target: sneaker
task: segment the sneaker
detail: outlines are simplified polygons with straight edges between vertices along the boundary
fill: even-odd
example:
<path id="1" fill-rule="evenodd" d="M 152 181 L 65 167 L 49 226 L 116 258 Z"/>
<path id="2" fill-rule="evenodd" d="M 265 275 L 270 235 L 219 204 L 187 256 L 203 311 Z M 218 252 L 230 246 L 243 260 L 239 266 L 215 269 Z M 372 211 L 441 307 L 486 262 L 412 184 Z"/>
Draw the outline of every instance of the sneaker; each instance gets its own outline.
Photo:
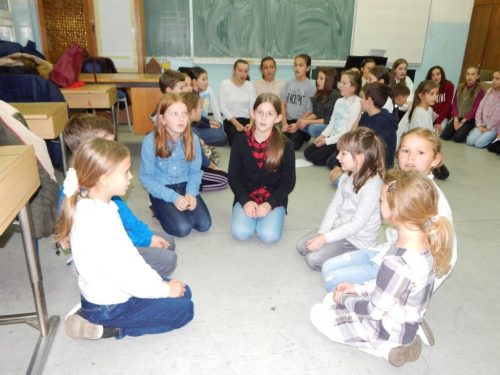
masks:
<path id="1" fill-rule="evenodd" d="M 421 339 L 424 344 L 429 346 L 433 346 L 435 345 L 435 341 L 434 336 L 429 326 L 426 322 L 427 321 L 423 320 L 419 327 L 419 328 L 417 332 L 418 335 Z"/>
<path id="2" fill-rule="evenodd" d="M 65 325 L 66 331 L 68 335 L 72 338 L 77 339 L 86 339 L 93 340 L 100 339 L 103 334 L 103 326 L 94 324 L 90 322 L 83 317 L 77 314 L 73 314 L 67 318 Z"/>
<path id="3" fill-rule="evenodd" d="M 74 306 L 66 316 L 65 319 L 66 322 L 68 318 L 68 317 L 75 314 L 79 315 L 83 317 L 84 317 L 83 313 L 81 309 L 81 303 L 79 303 L 75 306 Z"/>
<path id="4" fill-rule="evenodd" d="M 407 362 L 411 362 L 416 361 L 419 357 L 421 352 L 422 346 L 422 342 L 419 335 L 417 335 L 412 343 L 408 346 L 400 346 L 392 349 L 389 354 L 388 359 L 389 363 L 396 367 L 399 367 L 403 365 Z"/>

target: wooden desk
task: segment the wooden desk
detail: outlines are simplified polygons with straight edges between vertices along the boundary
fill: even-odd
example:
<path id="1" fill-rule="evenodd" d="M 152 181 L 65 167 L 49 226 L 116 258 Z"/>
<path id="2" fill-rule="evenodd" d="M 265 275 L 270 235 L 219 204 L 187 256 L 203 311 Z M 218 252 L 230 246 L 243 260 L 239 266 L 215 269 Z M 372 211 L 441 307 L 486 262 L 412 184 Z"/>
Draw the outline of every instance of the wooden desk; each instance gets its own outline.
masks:
<path id="1" fill-rule="evenodd" d="M 52 316 L 49 321 L 46 306 L 41 270 L 35 240 L 34 230 L 29 200 L 39 187 L 40 183 L 33 146 L 29 145 L 20 146 L 0 146 L 0 207 L 0 236 L 17 215 L 19 219 L 25 254 L 35 304 L 36 312 L 0 316 L 0 324 L 26 323 L 40 330 L 40 335 L 29 365 L 27 374 L 35 373 L 41 374 L 60 322 L 60 316 Z"/>
<path id="2" fill-rule="evenodd" d="M 62 134 L 65 126 L 68 120 L 67 102 L 39 102 L 37 103 L 9 103 L 21 113 L 28 124 L 30 130 L 41 138 L 44 139 L 52 139 L 59 137 L 61 149 L 63 165 L 63 174 L 65 175 L 68 168 L 67 163 L 67 158 L 65 142 Z"/>
<path id="3" fill-rule="evenodd" d="M 155 128 L 150 119 L 150 115 L 156 108 L 156 106 L 162 94 L 159 88 L 159 79 L 162 74 L 140 74 L 126 73 L 106 74 L 96 74 L 98 83 L 115 84 L 117 87 L 129 89 L 132 103 L 132 121 L 134 134 L 146 134 Z M 85 82 L 94 83 L 94 74 L 86 74 L 81 74 L 79 80 Z"/>
<path id="4" fill-rule="evenodd" d="M 86 84 L 80 87 L 68 89 L 69 88 L 61 88 L 60 90 L 64 97 L 70 109 L 82 109 L 111 108 L 112 120 L 115 127 L 115 139 L 118 140 L 118 130 L 115 118 L 114 107 L 117 102 L 116 84 Z"/>

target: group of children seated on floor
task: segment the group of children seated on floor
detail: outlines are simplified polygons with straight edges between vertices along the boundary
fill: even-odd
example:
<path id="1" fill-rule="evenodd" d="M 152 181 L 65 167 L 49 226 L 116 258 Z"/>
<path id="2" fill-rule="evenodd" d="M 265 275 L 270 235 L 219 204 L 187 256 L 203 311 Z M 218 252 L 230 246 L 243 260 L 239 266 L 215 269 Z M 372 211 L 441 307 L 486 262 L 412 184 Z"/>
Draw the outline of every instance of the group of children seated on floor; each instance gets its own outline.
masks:
<path id="1" fill-rule="evenodd" d="M 295 58 L 295 78 L 280 88 L 274 77 L 275 61 L 267 58 L 260 64 L 264 79 L 248 88 L 248 64 L 239 59 L 235 64 L 232 78 L 223 82 L 219 91 L 224 122 L 207 120 L 202 111 L 215 108 L 205 70 L 195 68 L 188 78 L 176 72 L 167 72 L 160 81 L 162 96 L 153 115 L 157 128 L 143 140 L 139 178 L 149 194 L 155 216 L 167 234 L 154 233 L 133 215 L 119 196 L 124 195 L 131 180 L 129 150 L 113 140 L 113 127 L 92 115 L 77 115 L 68 122 L 64 136 L 74 155 L 64 186 L 60 217 L 57 223 L 57 239 L 72 249 L 81 295 L 81 305 L 66 318 L 66 330 L 71 337 L 93 339 L 108 337 L 118 338 L 165 332 L 184 326 L 194 317 L 190 288 L 178 280 L 168 280 L 176 265 L 174 236 L 187 236 L 193 227 L 202 233 L 211 227 L 210 212 L 200 194 L 204 174 L 202 145 L 211 135 L 196 134 L 196 128 L 203 121 L 206 129 L 224 132 L 231 146 L 228 174 L 221 175 L 234 193 L 231 233 L 236 239 L 245 240 L 256 234 L 263 242 L 272 243 L 280 239 L 290 194 L 296 183 L 294 150 L 312 137 L 317 138 L 304 152 L 321 165 L 338 164 L 329 177 L 338 182 L 338 188 L 319 228 L 299 238 L 296 248 L 311 269 L 321 271 L 328 294 L 323 303 L 313 306 L 310 319 L 318 330 L 334 341 L 354 346 L 386 359 L 396 367 L 419 358 L 422 341 L 434 345 L 432 333 L 423 319 L 431 295 L 449 275 L 457 259 L 457 243 L 453 231 L 451 210 L 442 192 L 433 182 L 433 171 L 442 165 L 440 132 L 447 129 L 445 119 L 433 110 L 444 74 L 441 68 L 430 69 L 431 79 L 420 83 L 411 102 L 408 83 L 395 67 L 392 74 L 385 68 L 364 64 L 362 70 L 368 83 L 361 88 L 361 73 L 353 69 L 342 72 L 338 94 L 334 69 L 319 70 L 317 91 L 311 89 L 308 74 L 311 63 L 306 54 Z M 390 227 L 386 232 L 386 243 L 376 246 L 382 216 Z M 470 99 L 460 88 L 452 108 L 458 108 Z M 395 113 L 405 107 L 409 109 L 398 124 Z M 496 71 L 492 91 L 497 92 L 500 74 Z M 459 124 L 469 112 L 457 112 Z M 256 88 L 274 90 L 257 95 Z M 396 155 L 398 159 L 398 169 L 391 169 Z M 489 118 L 480 124 L 489 129 Z M 189 81 L 200 96 L 192 94 Z M 220 170 L 208 163 L 207 170 Z"/>

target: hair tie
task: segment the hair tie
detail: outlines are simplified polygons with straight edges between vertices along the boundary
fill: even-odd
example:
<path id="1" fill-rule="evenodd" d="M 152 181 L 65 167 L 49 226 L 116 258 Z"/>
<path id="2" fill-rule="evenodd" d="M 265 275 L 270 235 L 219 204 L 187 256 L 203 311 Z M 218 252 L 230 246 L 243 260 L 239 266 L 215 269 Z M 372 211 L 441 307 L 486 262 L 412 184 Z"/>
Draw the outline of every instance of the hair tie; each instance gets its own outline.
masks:
<path id="1" fill-rule="evenodd" d="M 436 223 L 440 217 L 438 213 L 437 215 L 433 216 L 430 218 L 431 222 Z"/>
<path id="2" fill-rule="evenodd" d="M 396 192 L 398 191 L 397 188 L 391 186 L 393 185 L 397 182 L 396 181 L 395 179 L 394 181 L 392 181 L 388 183 L 386 184 L 388 185 L 386 185 L 388 189 L 387 188 L 387 192 Z"/>
<path id="3" fill-rule="evenodd" d="M 66 177 L 63 184 L 63 194 L 68 198 L 72 197 L 80 188 L 77 176 L 76 170 L 72 168 L 69 168 L 67 172 Z"/>

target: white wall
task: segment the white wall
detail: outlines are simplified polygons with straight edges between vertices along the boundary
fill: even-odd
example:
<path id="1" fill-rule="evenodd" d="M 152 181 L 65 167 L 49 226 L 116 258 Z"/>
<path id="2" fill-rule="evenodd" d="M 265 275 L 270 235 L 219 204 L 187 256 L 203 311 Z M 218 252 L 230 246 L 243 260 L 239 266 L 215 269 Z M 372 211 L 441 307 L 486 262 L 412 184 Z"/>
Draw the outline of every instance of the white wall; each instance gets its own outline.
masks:
<path id="1" fill-rule="evenodd" d="M 99 56 L 111 58 L 119 72 L 137 72 L 138 66 L 135 38 L 135 29 L 134 4 L 133 0 L 94 0 L 94 10 L 95 16 L 96 34 L 98 46 L 98 52 Z"/>

